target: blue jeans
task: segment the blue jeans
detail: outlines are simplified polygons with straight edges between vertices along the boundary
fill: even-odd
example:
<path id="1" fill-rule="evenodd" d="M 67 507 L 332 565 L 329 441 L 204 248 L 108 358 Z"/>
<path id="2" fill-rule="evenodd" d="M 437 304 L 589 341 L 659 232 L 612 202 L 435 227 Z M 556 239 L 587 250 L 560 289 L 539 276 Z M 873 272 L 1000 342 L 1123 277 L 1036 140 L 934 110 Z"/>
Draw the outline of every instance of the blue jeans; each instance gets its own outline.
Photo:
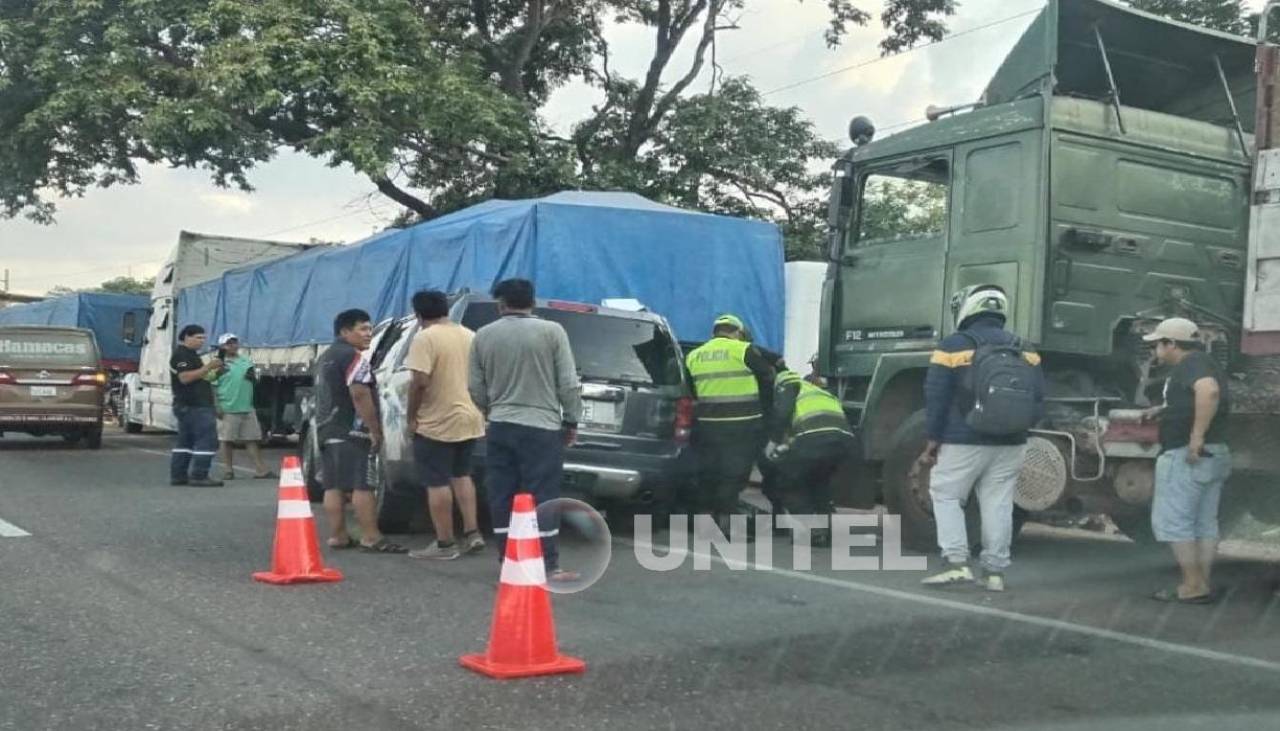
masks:
<path id="1" fill-rule="evenodd" d="M 506 555 L 506 531 L 509 524 L 514 494 L 521 492 L 532 493 L 536 506 L 560 497 L 563 468 L 564 437 L 562 432 L 535 428 L 511 423 L 491 422 L 488 428 L 486 443 L 485 486 L 500 559 Z M 544 533 L 542 545 L 545 566 L 549 572 L 558 568 L 558 548 L 554 535 L 544 535 L 556 531 L 559 525 L 540 525 L 539 530 Z"/>
<path id="2" fill-rule="evenodd" d="M 177 434 L 171 454 L 171 481 L 203 480 L 208 478 L 211 463 L 218 447 L 216 414 L 213 407 L 194 407 L 175 404 L 173 411 L 177 425 Z"/>

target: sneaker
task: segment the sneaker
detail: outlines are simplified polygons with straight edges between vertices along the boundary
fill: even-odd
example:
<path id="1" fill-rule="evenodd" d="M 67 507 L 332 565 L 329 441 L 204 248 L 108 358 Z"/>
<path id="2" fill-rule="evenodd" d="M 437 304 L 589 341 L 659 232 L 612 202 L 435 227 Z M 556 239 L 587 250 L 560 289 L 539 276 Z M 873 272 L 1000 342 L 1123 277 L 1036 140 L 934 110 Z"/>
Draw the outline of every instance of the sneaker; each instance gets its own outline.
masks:
<path id="1" fill-rule="evenodd" d="M 950 564 L 949 568 L 922 580 L 923 585 L 931 587 L 943 587 L 963 583 L 974 583 L 974 576 L 970 567 L 966 564 Z"/>
<path id="2" fill-rule="evenodd" d="M 207 479 L 192 479 L 187 484 L 193 487 L 220 487 L 224 486 L 223 481 L 210 479 L 206 478 Z"/>
<path id="3" fill-rule="evenodd" d="M 408 552 L 408 557 L 416 559 L 451 560 L 459 558 L 461 554 L 456 543 L 445 546 L 436 541 L 424 548 Z"/>
<path id="4" fill-rule="evenodd" d="M 463 541 L 464 547 L 463 549 L 465 553 L 471 554 L 480 552 L 486 547 L 486 543 L 480 533 L 477 531 L 465 535 Z"/>
<path id="5" fill-rule="evenodd" d="M 988 572 L 979 584 L 988 591 L 995 592 L 1001 592 L 1005 591 L 1005 581 L 1002 573 Z"/>

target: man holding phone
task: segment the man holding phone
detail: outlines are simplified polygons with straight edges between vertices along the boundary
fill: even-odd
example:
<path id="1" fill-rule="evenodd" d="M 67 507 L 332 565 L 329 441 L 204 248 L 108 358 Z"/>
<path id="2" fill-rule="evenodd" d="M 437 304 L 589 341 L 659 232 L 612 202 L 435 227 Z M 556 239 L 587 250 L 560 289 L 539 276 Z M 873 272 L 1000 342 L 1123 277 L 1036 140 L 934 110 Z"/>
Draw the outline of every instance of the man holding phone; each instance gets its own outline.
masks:
<path id="1" fill-rule="evenodd" d="M 230 332 L 219 337 L 217 358 L 223 363 L 221 368 L 210 372 L 209 377 L 216 391 L 217 427 L 224 480 L 234 480 L 233 455 L 237 444 L 244 445 L 254 463 L 256 479 L 265 479 L 277 476 L 264 463 L 259 445 L 262 435 L 260 424 L 254 408 L 254 394 L 256 375 L 254 364 L 249 357 L 241 353 L 238 337 Z"/>
<path id="2" fill-rule="evenodd" d="M 1170 369 L 1164 388 L 1164 405 L 1146 411 L 1145 418 L 1159 420 L 1159 434 L 1162 451 L 1156 463 L 1156 483 L 1152 506 L 1152 528 L 1157 541 L 1169 543 L 1183 575 L 1179 586 L 1162 590 L 1152 596 L 1159 601 L 1200 604 L 1211 603 L 1214 598 L 1210 581 L 1212 565 L 1218 545 L 1218 513 L 1222 489 L 1231 472 L 1231 457 L 1224 438 L 1229 404 L 1227 383 L 1215 361 L 1205 352 L 1197 324 L 1181 317 L 1164 320 L 1143 340 L 1156 343 L 1155 358 Z"/>

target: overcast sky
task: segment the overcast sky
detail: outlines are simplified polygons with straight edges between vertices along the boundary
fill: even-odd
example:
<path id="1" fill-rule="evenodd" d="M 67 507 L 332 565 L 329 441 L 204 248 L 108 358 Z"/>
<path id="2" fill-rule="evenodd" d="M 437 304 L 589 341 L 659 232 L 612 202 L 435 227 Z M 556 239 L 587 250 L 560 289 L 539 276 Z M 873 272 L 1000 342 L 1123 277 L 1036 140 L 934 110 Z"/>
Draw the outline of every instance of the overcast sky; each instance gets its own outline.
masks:
<path id="1" fill-rule="evenodd" d="M 117 275 L 152 276 L 182 230 L 293 241 L 355 241 L 381 228 L 396 215 L 396 206 L 378 195 L 369 195 L 371 184 L 348 169 L 327 167 L 323 162 L 285 151 L 249 176 L 256 190 L 248 194 L 216 187 L 199 171 L 146 167 L 140 185 L 90 190 L 84 198 L 60 202 L 56 225 L 41 226 L 22 220 L 0 220 L 0 268 L 9 269 L 12 291 L 40 294 L 57 285 L 88 287 Z M 721 34 L 718 55 L 728 75 L 749 75 L 773 104 L 801 106 L 825 137 L 844 142 L 848 119 L 857 114 L 869 114 L 881 130 L 921 118 L 928 104 L 956 104 L 975 100 L 996 67 L 1044 2 L 1040 0 L 963 0 L 949 25 L 958 38 L 891 58 L 876 61 L 882 32 L 877 20 L 853 31 L 840 48 L 827 49 L 821 38 L 827 19 L 824 1 L 752 0 L 737 29 Z M 650 56 L 651 37 L 644 29 L 622 26 L 610 30 L 614 69 L 639 78 Z M 559 91 L 545 110 L 547 120 L 565 130 L 586 111 L 597 96 L 591 88 L 574 85 Z M 784 90 L 779 88 L 854 65 L 852 69 Z M 878 17 L 880 0 L 863 0 L 858 4 Z M 677 74 L 688 58 L 679 58 L 670 67 Z"/>

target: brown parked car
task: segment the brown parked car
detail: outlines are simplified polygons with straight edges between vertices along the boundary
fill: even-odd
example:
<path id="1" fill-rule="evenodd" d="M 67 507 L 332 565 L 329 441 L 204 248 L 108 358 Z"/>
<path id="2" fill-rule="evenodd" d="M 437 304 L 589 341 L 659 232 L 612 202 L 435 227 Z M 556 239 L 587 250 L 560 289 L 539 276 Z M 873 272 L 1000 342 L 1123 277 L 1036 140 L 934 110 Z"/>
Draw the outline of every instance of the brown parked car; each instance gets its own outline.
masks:
<path id="1" fill-rule="evenodd" d="M 36 436 L 61 435 L 70 443 L 83 442 L 91 449 L 100 449 L 102 440 L 104 394 L 108 376 L 101 370 L 98 345 L 91 331 L 76 327 L 0 327 L 0 435 L 10 432 L 22 432 Z"/>

